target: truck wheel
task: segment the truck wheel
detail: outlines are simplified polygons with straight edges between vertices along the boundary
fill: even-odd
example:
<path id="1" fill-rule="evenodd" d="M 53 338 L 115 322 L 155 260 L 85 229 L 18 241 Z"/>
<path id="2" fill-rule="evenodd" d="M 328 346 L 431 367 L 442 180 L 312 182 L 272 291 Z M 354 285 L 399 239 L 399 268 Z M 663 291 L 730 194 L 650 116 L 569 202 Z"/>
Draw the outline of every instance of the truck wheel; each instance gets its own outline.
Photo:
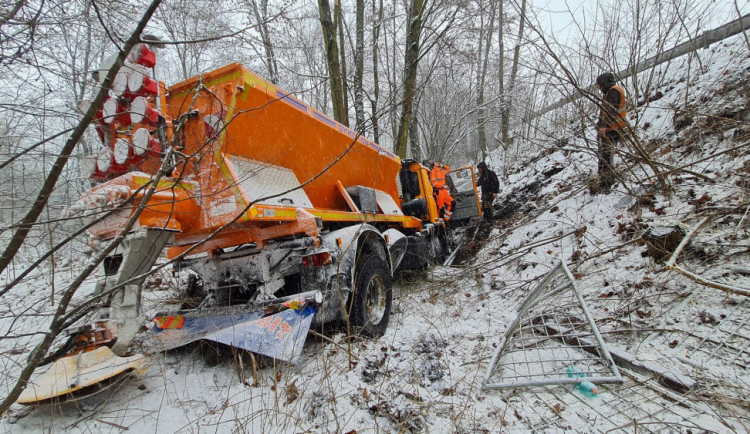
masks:
<path id="1" fill-rule="evenodd" d="M 431 236 L 432 262 L 436 265 L 442 265 L 443 260 L 444 258 L 444 254 L 443 245 L 439 237 L 435 234 Z"/>
<path id="2" fill-rule="evenodd" d="M 392 303 L 392 280 L 387 266 L 381 258 L 373 256 L 366 259 L 357 268 L 355 275 L 355 283 L 349 317 L 351 326 L 358 332 L 367 337 L 377 338 L 383 335 L 387 327 Z"/>

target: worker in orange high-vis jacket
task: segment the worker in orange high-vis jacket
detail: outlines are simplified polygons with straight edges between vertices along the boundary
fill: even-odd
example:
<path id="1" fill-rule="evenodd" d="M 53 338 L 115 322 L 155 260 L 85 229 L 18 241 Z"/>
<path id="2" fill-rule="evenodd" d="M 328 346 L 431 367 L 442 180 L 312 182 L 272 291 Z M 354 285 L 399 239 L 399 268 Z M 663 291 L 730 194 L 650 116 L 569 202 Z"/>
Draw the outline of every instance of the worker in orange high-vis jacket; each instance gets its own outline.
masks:
<path id="1" fill-rule="evenodd" d="M 445 222 L 449 222 L 452 216 L 452 209 L 454 200 L 448 191 L 446 181 L 449 168 L 431 159 L 424 161 L 427 163 L 427 167 L 431 169 L 430 174 L 430 179 L 435 197 L 438 210 L 442 215 L 442 217 Z"/>
<path id="2" fill-rule="evenodd" d="M 430 179 L 433 189 L 437 190 L 445 188 L 446 184 L 447 171 L 446 167 L 437 162 L 431 160 L 433 165 L 432 164 L 430 175 Z"/>
<path id="3" fill-rule="evenodd" d="M 627 124 L 626 119 L 626 97 L 623 89 L 616 84 L 616 78 L 614 74 L 607 72 L 597 76 L 595 87 L 602 92 L 603 98 L 600 108 L 600 114 L 597 122 L 598 162 L 599 188 L 607 192 L 615 181 L 615 174 L 613 168 L 613 149 L 619 144 Z"/>

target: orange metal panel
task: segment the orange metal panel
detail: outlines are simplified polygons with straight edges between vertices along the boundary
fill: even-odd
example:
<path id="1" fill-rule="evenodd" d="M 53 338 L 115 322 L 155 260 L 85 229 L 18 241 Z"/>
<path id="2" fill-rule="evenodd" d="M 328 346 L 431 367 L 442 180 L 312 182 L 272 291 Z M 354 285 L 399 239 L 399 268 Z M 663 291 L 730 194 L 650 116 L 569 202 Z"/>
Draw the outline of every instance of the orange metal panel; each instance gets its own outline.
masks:
<path id="1" fill-rule="evenodd" d="M 299 220 L 296 207 L 289 207 L 252 204 L 240 186 L 242 178 L 253 174 L 242 173 L 228 161 L 230 156 L 237 156 L 289 169 L 293 172 L 313 205 L 309 212 L 325 221 L 356 222 L 360 221 L 385 222 L 395 226 L 418 229 L 422 223 L 412 217 L 375 215 L 364 218 L 362 214 L 349 212 L 349 206 L 337 187 L 360 185 L 384 191 L 399 203 L 396 179 L 402 164 L 398 157 L 291 96 L 236 63 L 169 87 L 165 101 L 166 116 L 174 121 L 174 136 L 180 143 L 182 153 L 191 156 L 189 162 L 177 168 L 175 175 L 192 177 L 200 184 L 198 220 L 191 230 L 176 235 L 177 244 L 194 243 L 224 225 L 231 226 L 194 252 L 247 242 L 261 243 L 270 237 L 296 233 L 300 226 L 278 225 Z M 184 251 L 187 247 L 170 250 L 170 255 Z"/>
<path id="2" fill-rule="evenodd" d="M 167 103 L 170 116 L 174 119 L 191 104 L 201 112 L 222 115 L 226 125 L 226 134 L 220 137 L 220 155 L 215 155 L 214 163 L 221 168 L 223 155 L 232 154 L 288 168 L 295 173 L 315 208 L 347 210 L 346 203 L 336 189 L 336 181 L 340 180 L 345 186 L 361 185 L 387 192 L 398 203 L 398 195 L 395 179 L 400 169 L 400 159 L 394 154 L 384 149 L 296 99 L 235 63 L 200 78 L 209 91 L 199 91 L 198 98 L 192 103 L 195 94 L 189 90 L 199 81 L 195 78 L 169 88 Z M 206 140 L 195 135 L 196 149 Z"/>
<path id="3" fill-rule="evenodd" d="M 401 162 L 398 157 L 267 82 L 238 64 L 231 64 L 215 71 L 183 81 L 165 90 L 161 83 L 158 101 L 167 126 L 167 139 L 181 155 L 177 167 L 162 181 L 139 217 L 138 225 L 175 231 L 175 247 L 169 248 L 168 255 L 172 257 L 184 252 L 199 253 L 254 242 L 260 249 L 270 239 L 296 234 L 304 234 L 316 238 L 320 233 L 315 220 L 348 223 L 369 222 L 391 227 L 419 230 L 423 222 L 411 216 L 361 213 L 346 192 L 345 187 L 359 185 L 382 191 L 399 203 L 397 183 Z M 134 206 L 119 211 L 90 229 L 90 233 L 103 239 L 117 235 L 135 207 L 143 200 L 143 188 L 160 167 L 162 156 L 153 155 L 139 167 L 147 173 L 129 172 L 91 190 L 90 194 L 118 194 L 116 203 L 131 196 Z M 289 184 L 296 185 L 287 169 L 293 172 L 309 200 L 310 208 L 254 203 L 249 199 L 258 197 L 257 191 L 243 191 L 261 185 L 245 182 L 253 166 L 234 164 L 238 157 L 283 168 L 282 175 Z M 435 221 L 437 214 L 427 171 L 416 163 L 410 170 L 417 172 L 427 199 L 430 221 Z M 198 246 L 193 246 L 210 235 L 211 239 Z"/>
<path id="4" fill-rule="evenodd" d="M 159 183 L 148 202 L 143 208 L 134 229 L 138 227 L 161 228 L 176 231 L 190 231 L 195 225 L 199 211 L 196 201 L 192 197 L 196 189 L 196 185 L 186 182 L 176 182 L 169 180 L 164 180 Z M 137 172 L 131 172 L 95 187 L 86 194 L 91 200 L 92 206 L 96 206 L 97 197 L 105 197 L 108 204 L 117 204 L 123 202 L 128 198 L 133 198 L 132 204 L 115 213 L 109 218 L 92 226 L 89 231 L 92 235 L 104 239 L 116 236 L 137 207 L 141 204 L 151 178 Z"/>

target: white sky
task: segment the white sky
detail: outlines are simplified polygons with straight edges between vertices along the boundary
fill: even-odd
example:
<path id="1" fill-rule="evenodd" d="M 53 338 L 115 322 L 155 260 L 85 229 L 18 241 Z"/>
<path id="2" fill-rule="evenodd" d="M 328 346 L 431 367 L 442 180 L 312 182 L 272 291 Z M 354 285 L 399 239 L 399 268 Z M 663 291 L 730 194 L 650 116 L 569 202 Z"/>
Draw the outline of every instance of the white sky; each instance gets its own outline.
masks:
<path id="1" fill-rule="evenodd" d="M 597 17 L 597 12 L 608 5 L 623 0 L 528 0 L 538 14 L 536 19 L 544 30 L 554 34 L 557 40 L 563 43 L 567 40 L 576 40 L 579 35 L 579 30 L 575 23 L 582 27 L 589 27 Z M 703 17 L 701 23 L 693 23 L 689 27 L 694 31 L 698 24 L 701 32 L 720 26 L 738 17 L 737 10 L 743 15 L 750 13 L 750 0 L 668 0 L 663 3 L 679 2 L 683 4 L 690 3 L 696 12 L 687 16 L 685 21 L 690 22 L 691 18 L 699 15 Z M 640 3 L 646 3 L 652 0 L 640 0 Z"/>

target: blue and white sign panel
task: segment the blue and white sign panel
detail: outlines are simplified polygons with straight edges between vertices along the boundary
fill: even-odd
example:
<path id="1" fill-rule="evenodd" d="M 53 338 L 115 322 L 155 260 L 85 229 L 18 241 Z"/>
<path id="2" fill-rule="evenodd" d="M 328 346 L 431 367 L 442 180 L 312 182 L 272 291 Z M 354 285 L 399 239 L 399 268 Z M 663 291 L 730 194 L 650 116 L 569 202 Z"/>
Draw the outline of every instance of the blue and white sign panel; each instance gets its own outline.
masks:
<path id="1" fill-rule="evenodd" d="M 203 339 L 212 340 L 276 359 L 296 363 L 302 351 L 315 311 L 311 305 L 299 311 L 288 309 L 275 314 L 244 322 L 234 324 L 230 327 L 216 331 L 203 337 Z"/>

